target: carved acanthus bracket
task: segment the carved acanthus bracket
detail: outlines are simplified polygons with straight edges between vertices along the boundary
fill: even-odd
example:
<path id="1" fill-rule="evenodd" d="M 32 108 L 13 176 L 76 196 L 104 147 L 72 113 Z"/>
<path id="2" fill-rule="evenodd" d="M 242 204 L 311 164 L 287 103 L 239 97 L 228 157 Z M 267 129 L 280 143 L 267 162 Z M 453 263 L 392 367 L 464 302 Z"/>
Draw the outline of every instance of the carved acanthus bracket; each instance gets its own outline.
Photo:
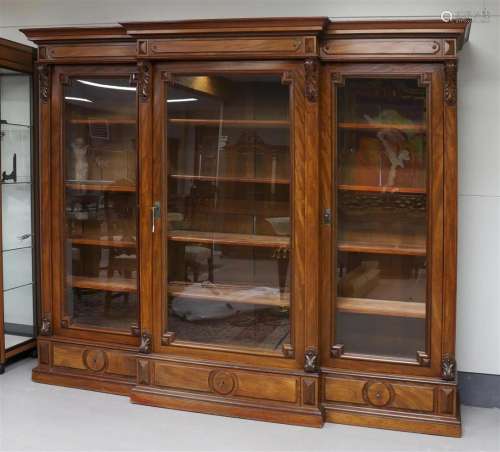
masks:
<path id="1" fill-rule="evenodd" d="M 319 361 L 318 352 L 316 348 L 312 347 L 306 350 L 304 357 L 304 371 L 307 372 L 317 372 L 319 369 Z"/>
<path id="2" fill-rule="evenodd" d="M 40 331 L 40 335 L 45 336 L 51 336 L 52 334 L 52 325 L 50 316 L 46 316 L 42 318 L 41 322 Z"/>
<path id="3" fill-rule="evenodd" d="M 447 381 L 451 381 L 455 380 L 456 376 L 456 370 L 457 368 L 456 361 L 453 356 L 449 354 L 444 354 L 441 364 L 441 378 Z"/>
<path id="4" fill-rule="evenodd" d="M 457 61 L 450 61 L 445 63 L 445 77 L 444 94 L 445 100 L 448 105 L 452 106 L 456 105 L 457 97 Z"/>
<path id="5" fill-rule="evenodd" d="M 318 96 L 318 63 L 316 59 L 310 58 L 305 61 L 304 65 L 305 69 L 305 95 L 309 102 L 317 102 Z"/>
<path id="6" fill-rule="evenodd" d="M 45 64 L 39 64 L 37 67 L 39 86 L 39 95 L 41 102 L 46 103 L 49 101 L 50 95 L 50 66 Z"/>
<path id="7" fill-rule="evenodd" d="M 141 336 L 141 343 L 139 347 L 139 352 L 145 354 L 150 354 L 152 351 L 152 338 L 151 334 L 144 332 L 143 332 Z"/>
<path id="8" fill-rule="evenodd" d="M 144 61 L 140 61 L 138 64 L 138 78 L 137 83 L 138 95 L 141 102 L 149 102 L 151 95 L 151 88 L 152 82 L 151 77 L 152 71 L 152 67 L 151 63 Z"/>
<path id="9" fill-rule="evenodd" d="M 337 358 L 341 357 L 344 352 L 344 344 L 336 344 L 331 347 L 331 356 L 335 358 Z"/>

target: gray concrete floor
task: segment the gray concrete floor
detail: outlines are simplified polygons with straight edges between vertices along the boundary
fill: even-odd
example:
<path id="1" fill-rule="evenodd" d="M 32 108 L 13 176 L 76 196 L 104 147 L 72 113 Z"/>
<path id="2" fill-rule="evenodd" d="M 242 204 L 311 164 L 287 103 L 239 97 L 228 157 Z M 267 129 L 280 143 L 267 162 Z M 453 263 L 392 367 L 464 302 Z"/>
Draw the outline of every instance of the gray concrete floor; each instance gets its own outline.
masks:
<path id="1" fill-rule="evenodd" d="M 31 358 L 7 366 L 5 375 L 0 376 L 0 451 L 32 450 L 37 451 L 210 451 L 430 451 L 438 450 L 453 451 L 500 451 L 500 410 L 469 407 L 462 407 L 464 435 L 461 439 L 439 437 L 329 424 L 322 429 L 305 428 L 206 415 L 134 405 L 125 397 L 31 383 L 31 369 L 35 363 Z"/>

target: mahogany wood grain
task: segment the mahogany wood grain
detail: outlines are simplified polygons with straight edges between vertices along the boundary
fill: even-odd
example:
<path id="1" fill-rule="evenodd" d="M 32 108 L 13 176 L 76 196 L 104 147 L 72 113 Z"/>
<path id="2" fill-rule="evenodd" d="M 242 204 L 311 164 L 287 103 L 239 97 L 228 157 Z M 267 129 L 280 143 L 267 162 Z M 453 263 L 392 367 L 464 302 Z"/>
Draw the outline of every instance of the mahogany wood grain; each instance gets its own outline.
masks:
<path id="1" fill-rule="evenodd" d="M 135 241 L 115 240 L 92 238 L 80 237 L 82 238 L 69 238 L 70 242 L 74 245 L 93 246 L 105 247 L 116 248 L 134 248 L 138 245 Z"/>
<path id="2" fill-rule="evenodd" d="M 214 284 L 205 285 L 200 283 L 191 283 L 179 281 L 170 281 L 168 284 L 168 294 L 172 297 L 193 299 L 207 302 L 214 301 L 221 301 L 229 303 L 237 303 L 257 305 L 286 307 L 290 305 L 290 293 L 278 294 L 265 294 L 251 294 L 251 291 L 256 289 L 256 286 L 242 285 Z M 250 295 L 244 292 L 250 290 Z"/>
<path id="3" fill-rule="evenodd" d="M 207 181 L 220 182 L 234 182 L 249 183 L 268 184 L 272 184 L 287 185 L 291 183 L 288 179 L 272 178 L 246 177 L 219 176 L 201 176 L 193 175 L 175 174 L 171 174 L 168 176 L 174 179 L 193 180 Z"/>
<path id="4" fill-rule="evenodd" d="M 336 189 L 343 191 L 358 191 L 362 192 L 385 193 L 392 193 L 415 194 L 426 194 L 426 187 L 412 187 L 390 186 L 374 186 L 364 185 L 342 184 L 338 184 Z"/>
<path id="5" fill-rule="evenodd" d="M 225 233 L 211 232 L 175 230 L 169 232 L 168 236 L 168 240 L 189 243 L 209 243 L 225 245 L 247 246 L 258 247 L 281 247 L 286 248 L 290 246 L 290 241 L 289 237 L 249 234 Z"/>
<path id="6" fill-rule="evenodd" d="M 68 286 L 76 288 L 102 290 L 106 291 L 127 292 L 134 292 L 138 289 L 135 280 L 128 280 L 124 278 L 117 278 L 115 277 L 110 279 L 95 277 L 72 276 L 67 278 L 67 282 Z"/>
<path id="7" fill-rule="evenodd" d="M 105 183 L 83 183 L 65 182 L 65 188 L 73 190 L 88 191 L 125 192 L 136 192 L 136 187 L 132 185 L 117 185 Z"/>
<path id="8" fill-rule="evenodd" d="M 362 298 L 357 298 L 337 297 L 337 310 L 340 312 L 360 314 L 395 317 L 416 318 L 425 319 L 425 303 L 413 302 L 406 302 L 387 300 L 381 300 Z"/>
<path id="9" fill-rule="evenodd" d="M 366 123 L 358 122 L 360 123 L 346 122 L 339 122 L 337 126 L 341 129 L 350 130 L 369 130 L 390 129 L 392 128 L 400 130 L 405 131 L 416 133 L 422 133 L 426 131 L 426 126 L 423 124 L 411 124 L 389 123 Z"/>

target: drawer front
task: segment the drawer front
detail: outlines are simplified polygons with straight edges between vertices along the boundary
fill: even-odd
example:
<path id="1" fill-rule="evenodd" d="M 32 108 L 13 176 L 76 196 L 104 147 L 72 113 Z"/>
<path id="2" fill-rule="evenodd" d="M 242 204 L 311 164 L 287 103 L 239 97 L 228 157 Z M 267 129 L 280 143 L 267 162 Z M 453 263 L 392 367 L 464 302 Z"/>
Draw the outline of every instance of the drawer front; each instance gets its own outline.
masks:
<path id="1" fill-rule="evenodd" d="M 140 40 L 137 45 L 137 52 L 139 57 L 156 58 L 160 59 L 169 58 L 181 59 L 218 58 L 224 57 L 237 58 L 259 57 L 264 58 L 293 57 L 301 58 L 310 55 L 316 55 L 316 38 L 312 36 L 304 37 L 279 37 L 257 38 L 240 38 L 234 37 L 230 39 L 224 38 L 180 39 L 162 39 Z"/>
<path id="2" fill-rule="evenodd" d="M 435 387 L 431 385 L 403 383 L 386 380 L 350 379 L 348 378 L 326 377 L 324 381 L 324 398 L 326 402 L 344 403 L 371 406 L 376 408 L 397 409 L 424 412 L 434 412 Z"/>
<path id="3" fill-rule="evenodd" d="M 52 349 L 52 366 L 62 368 L 80 371 L 89 371 L 93 373 L 106 374 L 122 377 L 133 378 L 136 374 L 136 357 L 123 352 L 93 348 L 89 348 L 55 343 Z"/>
<path id="4" fill-rule="evenodd" d="M 322 59 L 329 60 L 358 60 L 378 58 L 391 59 L 408 59 L 412 60 L 425 59 L 439 59 L 454 58 L 456 55 L 456 47 L 455 40 L 429 39 L 392 39 L 334 39 L 326 41 L 321 48 L 320 54 Z"/>
<path id="5" fill-rule="evenodd" d="M 179 390 L 196 391 L 218 395 L 244 398 L 249 399 L 261 399 L 278 402 L 299 403 L 300 399 L 301 377 L 230 369 L 188 365 L 154 362 L 153 379 L 153 384 L 157 386 Z M 314 402 L 314 394 L 306 396 L 306 403 Z"/>

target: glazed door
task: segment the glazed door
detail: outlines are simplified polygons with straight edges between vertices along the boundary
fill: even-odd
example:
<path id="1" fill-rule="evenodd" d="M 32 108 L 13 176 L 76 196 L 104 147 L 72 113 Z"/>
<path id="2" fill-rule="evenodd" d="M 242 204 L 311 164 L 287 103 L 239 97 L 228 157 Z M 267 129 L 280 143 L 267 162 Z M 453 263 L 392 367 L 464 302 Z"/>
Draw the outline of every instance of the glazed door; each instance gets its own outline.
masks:
<path id="1" fill-rule="evenodd" d="M 303 242 L 303 225 L 300 213 L 303 206 L 300 168 L 294 173 L 297 161 L 303 159 L 299 123 L 304 111 L 298 111 L 297 104 L 303 95 L 300 89 L 302 66 L 291 63 L 240 63 L 236 65 L 227 63 L 177 64 L 160 66 L 156 72 L 156 96 L 155 115 L 157 160 L 154 165 L 157 185 L 155 195 L 162 213 L 154 239 L 155 261 L 163 260 L 163 273 L 159 273 L 156 313 L 163 321 L 157 324 L 159 348 L 168 352 L 209 358 L 262 364 L 273 362 L 283 366 L 296 366 L 296 351 L 301 348 L 302 325 L 299 321 L 302 305 L 303 276 L 300 271 Z"/>
<path id="2" fill-rule="evenodd" d="M 443 242 L 443 87 L 441 67 L 436 65 L 331 65 L 325 70 L 323 81 L 325 100 L 323 117 L 328 135 L 323 144 L 322 157 L 323 174 L 321 207 L 324 213 L 322 229 L 322 262 L 326 270 L 322 284 L 323 309 L 327 314 L 323 320 L 323 344 L 329 344 L 323 355 L 323 365 L 340 368 L 412 373 L 423 375 L 439 374 L 442 312 Z"/>
<path id="3" fill-rule="evenodd" d="M 142 180 L 138 161 L 148 161 L 139 157 L 138 107 L 135 67 L 117 66 L 74 67 L 57 67 L 54 74 L 53 115 L 54 133 L 59 145 L 55 166 L 53 201 L 55 222 L 53 229 L 58 240 L 54 241 L 54 262 L 62 262 L 54 270 L 54 288 L 56 305 L 54 311 L 55 334 L 67 335 L 87 339 L 137 344 L 140 324 L 140 300 L 144 294 L 140 282 L 146 271 L 139 266 L 143 231 L 139 231 L 140 217 L 139 198 L 150 180 Z"/>

